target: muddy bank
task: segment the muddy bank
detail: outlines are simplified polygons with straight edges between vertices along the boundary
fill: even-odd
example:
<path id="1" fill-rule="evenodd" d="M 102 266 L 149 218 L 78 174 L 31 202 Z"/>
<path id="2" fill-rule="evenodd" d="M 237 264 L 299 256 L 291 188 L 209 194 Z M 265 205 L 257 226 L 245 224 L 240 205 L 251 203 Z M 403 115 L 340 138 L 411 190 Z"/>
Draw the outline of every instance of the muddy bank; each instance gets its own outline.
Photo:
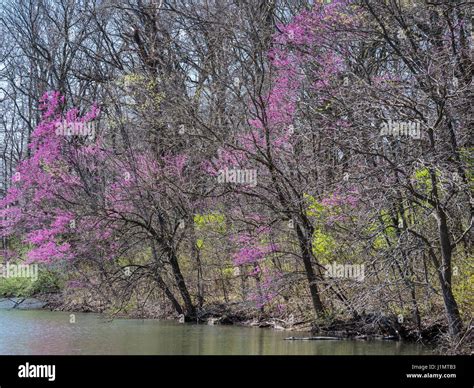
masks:
<path id="1" fill-rule="evenodd" d="M 420 330 L 410 322 L 401 323 L 396 316 L 389 316 L 378 314 L 370 313 L 344 320 L 335 319 L 326 323 L 313 323 L 311 331 L 312 335 L 319 335 L 340 338 L 348 338 L 366 340 L 374 339 L 397 340 L 412 342 L 420 342 L 430 344 L 436 343 L 439 339 L 447 331 L 447 327 L 439 324 L 434 324 Z"/>

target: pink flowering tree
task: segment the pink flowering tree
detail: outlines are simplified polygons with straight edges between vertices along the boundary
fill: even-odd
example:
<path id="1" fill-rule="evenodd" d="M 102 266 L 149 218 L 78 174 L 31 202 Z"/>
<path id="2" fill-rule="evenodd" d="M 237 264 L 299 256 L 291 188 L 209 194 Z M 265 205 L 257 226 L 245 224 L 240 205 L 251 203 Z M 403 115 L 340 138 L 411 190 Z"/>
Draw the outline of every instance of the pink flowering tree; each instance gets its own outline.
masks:
<path id="1" fill-rule="evenodd" d="M 63 136 L 58 129 L 65 123 L 88 123 L 98 118 L 99 110 L 95 107 L 81 117 L 75 108 L 62 115 L 61 111 L 64 100 L 57 92 L 45 94 L 42 101 L 42 120 L 33 133 L 30 146 L 31 156 L 22 161 L 18 167 L 14 184 L 2 201 L 2 233 L 9 236 L 16 235 L 32 248 L 27 252 L 27 260 L 44 263 L 89 261 L 98 263 L 117 260 L 136 251 L 137 247 L 148 246 L 150 250 L 148 264 L 139 266 L 130 264 L 139 276 L 143 271 L 155 281 L 169 299 L 177 312 L 190 317 L 195 315 L 195 308 L 178 262 L 177 241 L 178 225 L 193 205 L 183 193 L 186 187 L 185 178 L 186 156 L 166 154 L 157 160 L 148 150 L 138 148 L 119 155 L 115 150 L 109 148 L 99 133 L 92 137 L 85 139 L 80 136 Z M 173 275 L 171 283 L 178 291 L 178 298 L 163 278 L 160 271 L 163 266 L 168 266 Z"/>
<path id="2" fill-rule="evenodd" d="M 247 197 L 246 205 L 251 207 L 253 202 L 271 214 L 271 220 L 287 226 L 283 233 L 295 233 L 298 244 L 298 254 L 304 266 L 314 312 L 319 316 L 323 316 L 324 308 L 318 284 L 323 281 L 322 271 L 313 249 L 314 220 L 308 216 L 308 205 L 305 196 L 315 196 L 321 199 L 332 194 L 332 187 L 325 188 L 324 170 L 317 163 L 314 155 L 317 151 L 316 131 L 305 127 L 304 115 L 307 108 L 302 101 L 313 95 L 314 109 L 323 109 L 328 102 L 328 91 L 336 86 L 343 76 L 346 66 L 342 53 L 327 47 L 347 40 L 347 30 L 355 26 L 352 9 L 346 1 L 335 1 L 327 5 L 316 5 L 312 10 L 299 13 L 288 25 L 279 25 L 268 54 L 270 78 L 266 91 L 250 95 L 250 115 L 247 126 L 238 130 L 233 137 L 218 150 L 216 158 L 204 166 L 205 171 L 215 177 L 226 175 L 224 190 L 231 189 L 234 194 Z M 269 253 L 268 247 L 249 241 L 249 236 L 244 234 L 235 257 L 235 264 L 258 263 Z M 343 124 L 321 119 L 312 122 L 322 134 L 335 131 Z M 256 176 L 256 182 L 249 180 L 232 180 L 228 171 L 243 175 L 252 170 Z"/>

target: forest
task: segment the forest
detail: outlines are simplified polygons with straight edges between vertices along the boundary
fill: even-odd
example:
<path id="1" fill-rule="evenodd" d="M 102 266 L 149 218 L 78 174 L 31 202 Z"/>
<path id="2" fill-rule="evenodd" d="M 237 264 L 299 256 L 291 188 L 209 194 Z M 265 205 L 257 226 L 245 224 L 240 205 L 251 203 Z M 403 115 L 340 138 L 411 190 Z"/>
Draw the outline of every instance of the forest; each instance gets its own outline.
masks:
<path id="1" fill-rule="evenodd" d="M 2 0 L 0 6 L 0 253 L 0 298 L 39 298 L 52 310 L 101 313 L 111 317 L 168 319 L 205 324 L 269 327 L 277 330 L 310 331 L 312 336 L 360 339 L 385 338 L 432 345 L 443 355 L 473 352 L 474 273 L 473 268 L 473 91 L 474 5 L 472 1 L 448 0 Z"/>

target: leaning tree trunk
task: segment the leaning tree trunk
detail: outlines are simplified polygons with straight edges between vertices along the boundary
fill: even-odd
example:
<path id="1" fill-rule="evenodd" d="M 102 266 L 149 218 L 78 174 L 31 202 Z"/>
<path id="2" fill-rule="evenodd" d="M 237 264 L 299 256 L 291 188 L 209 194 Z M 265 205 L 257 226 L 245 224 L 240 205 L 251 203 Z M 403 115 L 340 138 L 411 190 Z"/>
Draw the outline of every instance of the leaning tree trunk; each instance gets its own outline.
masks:
<path id="1" fill-rule="evenodd" d="M 197 295 L 197 304 L 199 308 L 202 308 L 204 301 L 204 292 L 203 273 L 200 253 L 200 249 L 197 245 L 197 240 L 195 227 L 193 218 L 192 217 L 188 220 L 189 228 L 189 232 L 191 248 L 191 255 L 195 262 L 196 267 Z"/>
<path id="2" fill-rule="evenodd" d="M 439 237 L 441 245 L 442 260 L 438 273 L 442 291 L 448 321 L 450 336 L 456 337 L 459 335 L 462 329 L 462 322 L 457 303 L 453 294 L 451 281 L 452 275 L 451 266 L 452 268 L 452 250 L 446 216 L 440 208 L 437 212 Z"/>
<path id="3" fill-rule="evenodd" d="M 317 284 L 318 279 L 311 262 L 311 248 L 311 240 L 303 231 L 298 224 L 296 230 L 301 251 L 303 263 L 304 265 L 308 283 L 312 302 L 315 314 L 317 318 L 322 316 L 324 313 L 324 309 L 320 297 L 318 289 Z"/>
<path id="4" fill-rule="evenodd" d="M 164 293 L 172 305 L 176 312 L 180 315 L 184 313 L 182 307 L 165 282 L 162 277 L 160 271 L 159 258 L 156 251 L 156 246 L 152 240 L 151 246 L 154 260 L 157 264 L 157 268 L 154 274 L 155 280 L 158 286 Z"/>
<path id="5" fill-rule="evenodd" d="M 175 279 L 176 285 L 180 293 L 184 303 L 185 310 L 184 315 L 185 315 L 185 319 L 192 320 L 196 318 L 196 310 L 185 282 L 185 280 L 180 269 L 177 256 L 175 250 L 172 248 L 168 248 L 167 251 L 169 260 L 172 270 Z"/>

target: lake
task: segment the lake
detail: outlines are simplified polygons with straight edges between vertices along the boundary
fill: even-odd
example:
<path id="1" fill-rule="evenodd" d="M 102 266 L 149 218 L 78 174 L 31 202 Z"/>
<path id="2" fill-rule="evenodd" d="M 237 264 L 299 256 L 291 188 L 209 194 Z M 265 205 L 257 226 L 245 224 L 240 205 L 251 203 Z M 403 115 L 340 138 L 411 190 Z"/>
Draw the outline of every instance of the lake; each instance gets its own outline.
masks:
<path id="1" fill-rule="evenodd" d="M 288 341 L 283 338 L 291 336 L 308 336 L 308 333 L 277 331 L 268 329 L 234 326 L 183 324 L 171 321 L 128 319 L 107 320 L 104 316 L 97 314 L 74 313 L 76 323 L 70 323 L 70 313 L 39 310 L 0 309 L 0 354 L 7 355 L 411 355 L 430 354 L 429 348 L 416 344 L 388 341 L 354 341 L 350 340 L 334 341 Z"/>

